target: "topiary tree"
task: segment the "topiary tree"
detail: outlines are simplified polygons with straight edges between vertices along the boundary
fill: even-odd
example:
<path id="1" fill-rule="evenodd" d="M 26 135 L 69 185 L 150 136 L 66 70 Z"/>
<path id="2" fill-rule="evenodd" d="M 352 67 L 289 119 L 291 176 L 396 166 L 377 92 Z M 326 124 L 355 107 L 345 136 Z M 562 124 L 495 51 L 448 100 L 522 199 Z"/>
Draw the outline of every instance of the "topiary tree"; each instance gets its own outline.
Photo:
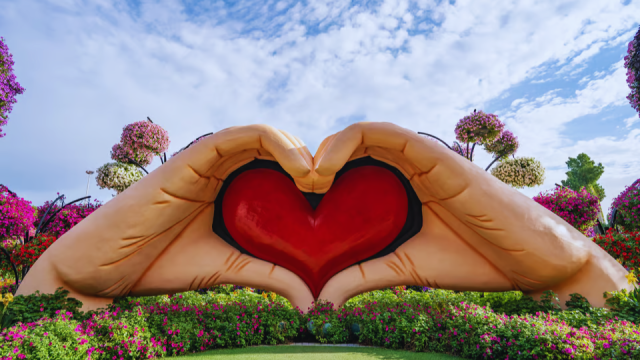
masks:
<path id="1" fill-rule="evenodd" d="M 13 73 L 13 67 L 14 63 L 12 55 L 4 41 L 4 38 L 0 37 L 0 138 L 6 135 L 2 131 L 2 127 L 7 124 L 8 115 L 12 110 L 12 105 L 18 101 L 15 98 L 16 95 L 21 94 L 25 91 L 16 80 L 16 77 Z"/>
<path id="2" fill-rule="evenodd" d="M 142 172 L 138 169 L 136 165 L 128 164 L 117 162 L 108 163 L 99 168 L 96 173 L 96 180 L 97 184 L 100 189 L 109 189 L 114 190 L 119 194 L 125 190 L 144 176 Z"/>
<path id="3" fill-rule="evenodd" d="M 539 161 L 529 158 L 515 159 L 515 154 L 519 146 L 517 138 L 512 132 L 504 129 L 504 125 L 495 114 L 488 114 L 474 109 L 473 113 L 465 117 L 458 122 L 455 129 L 456 139 L 451 147 L 436 136 L 422 132 L 417 132 L 439 141 L 453 151 L 454 151 L 472 162 L 476 145 L 483 145 L 485 150 L 494 156 L 493 161 L 485 168 L 486 172 L 497 162 L 512 156 L 514 160 L 504 164 L 495 173 L 501 181 L 517 188 L 524 186 L 535 186 L 540 185 L 539 181 L 544 181 L 544 169 Z M 466 146 L 459 144 L 466 142 Z"/>
<path id="4" fill-rule="evenodd" d="M 633 40 L 628 43 L 628 55 L 624 57 L 624 66 L 627 70 L 627 83 L 631 90 L 630 94 L 627 97 L 632 107 L 640 114 L 640 26 L 638 31 L 635 35 Z"/>
<path id="5" fill-rule="evenodd" d="M 525 187 L 533 187 L 543 185 L 545 178 L 545 169 L 540 162 L 530 157 L 511 158 L 507 158 L 499 162 L 497 166 L 491 169 L 491 174 L 500 180 L 516 188 L 521 189 Z"/>
<path id="6" fill-rule="evenodd" d="M 593 227 L 596 221 L 599 210 L 599 203 L 597 198 L 585 190 L 575 191 L 565 187 L 557 186 L 552 192 L 548 191 L 537 195 L 532 199 L 540 204 L 560 217 L 575 228 L 587 236 L 593 236 Z"/>
<path id="7" fill-rule="evenodd" d="M 640 231 L 640 179 L 639 179 L 629 186 L 614 199 L 610 207 L 608 217 L 612 223 L 615 222 L 615 224 L 621 227 L 626 231 Z M 613 217 L 615 211 L 615 220 Z"/>

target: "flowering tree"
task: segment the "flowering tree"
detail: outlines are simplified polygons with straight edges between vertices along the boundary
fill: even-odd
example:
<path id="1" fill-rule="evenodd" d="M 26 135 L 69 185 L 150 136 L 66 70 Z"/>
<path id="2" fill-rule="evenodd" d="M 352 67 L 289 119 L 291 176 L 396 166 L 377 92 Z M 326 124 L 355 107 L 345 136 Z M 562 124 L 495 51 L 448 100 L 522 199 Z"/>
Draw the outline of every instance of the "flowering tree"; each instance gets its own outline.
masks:
<path id="1" fill-rule="evenodd" d="M 532 187 L 542 185 L 545 179 L 545 169 L 540 162 L 530 157 L 519 157 L 521 158 L 506 159 L 498 163 L 498 165 L 491 170 L 491 174 L 502 181 L 516 188 L 521 189 L 525 187 Z"/>
<path id="2" fill-rule="evenodd" d="M 627 83 L 631 90 L 630 94 L 627 97 L 632 107 L 640 114 L 640 26 L 638 31 L 635 35 L 633 40 L 628 45 L 628 55 L 624 57 L 624 66 L 627 70 Z"/>
<path id="3" fill-rule="evenodd" d="M 617 196 L 613 201 L 609 210 L 609 214 L 608 216 L 611 222 L 613 222 L 613 212 L 616 211 L 615 219 L 615 223 L 622 227 L 626 231 L 640 231 L 640 179 L 638 179 L 630 186 L 626 187 L 624 191 Z"/>
<path id="4" fill-rule="evenodd" d="M 595 225 L 599 209 L 599 203 L 598 198 L 592 195 L 583 188 L 578 192 L 562 186 L 558 186 L 551 192 L 540 193 L 532 199 L 560 217 L 575 228 L 587 236 L 593 236 L 593 226 Z"/>
<path id="5" fill-rule="evenodd" d="M 430 134 L 419 132 L 419 134 L 426 135 L 439 141 L 450 149 L 471 161 L 472 161 L 476 145 L 483 145 L 485 150 L 494 156 L 493 161 L 486 167 L 485 171 L 489 170 L 494 163 L 501 161 L 512 155 L 516 161 L 510 161 L 501 166 L 499 170 L 491 172 L 502 181 L 517 188 L 524 186 L 538 186 L 544 181 L 544 169 L 540 162 L 531 158 L 515 159 L 515 154 L 519 146 L 517 139 L 512 132 L 504 129 L 505 125 L 500 121 L 496 115 L 474 110 L 472 114 L 466 116 L 458 122 L 455 129 L 456 139 L 452 146 Z M 461 144 L 466 142 L 466 146 Z"/>
<path id="6" fill-rule="evenodd" d="M 0 37 L 0 138 L 6 136 L 2 132 L 2 126 L 7 124 L 8 115 L 12 109 L 12 105 L 17 102 L 14 95 L 22 94 L 25 91 L 16 80 L 16 77 L 13 73 L 13 68 L 14 62 L 7 46 L 4 42 L 4 38 Z"/>

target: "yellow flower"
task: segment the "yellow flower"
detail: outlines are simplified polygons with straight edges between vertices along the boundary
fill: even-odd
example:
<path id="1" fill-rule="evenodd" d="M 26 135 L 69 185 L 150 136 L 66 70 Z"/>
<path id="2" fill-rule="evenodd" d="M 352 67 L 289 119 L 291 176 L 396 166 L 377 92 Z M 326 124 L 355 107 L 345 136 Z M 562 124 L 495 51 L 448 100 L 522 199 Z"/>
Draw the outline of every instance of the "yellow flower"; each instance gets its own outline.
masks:
<path id="1" fill-rule="evenodd" d="M 628 282 L 628 284 L 635 284 L 637 281 L 637 279 L 635 275 L 634 274 L 634 270 L 631 270 L 625 277 L 627 278 Z"/>
<path id="2" fill-rule="evenodd" d="M 233 295 L 236 296 L 238 295 L 238 291 L 237 290 L 233 292 Z"/>
<path id="3" fill-rule="evenodd" d="M 268 293 L 264 292 L 263 291 L 262 296 L 264 299 L 267 299 L 267 294 Z"/>
<path id="4" fill-rule="evenodd" d="M 6 307 L 7 307 L 9 303 L 13 301 L 13 295 L 10 293 L 8 293 L 4 296 L 6 297 L 0 296 L 0 300 L 1 300 L 5 308 Z"/>
<path id="5" fill-rule="evenodd" d="M 275 301 L 276 299 L 276 293 L 273 293 L 272 291 L 271 296 L 272 300 Z"/>

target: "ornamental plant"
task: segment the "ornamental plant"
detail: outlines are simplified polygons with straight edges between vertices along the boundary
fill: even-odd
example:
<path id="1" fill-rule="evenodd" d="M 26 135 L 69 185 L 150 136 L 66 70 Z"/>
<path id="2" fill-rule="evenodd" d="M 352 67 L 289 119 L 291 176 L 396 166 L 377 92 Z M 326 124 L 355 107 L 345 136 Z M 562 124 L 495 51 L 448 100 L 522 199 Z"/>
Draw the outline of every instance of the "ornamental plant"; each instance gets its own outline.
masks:
<path id="1" fill-rule="evenodd" d="M 545 169 L 540 162 L 530 157 L 521 157 L 512 159 L 507 158 L 499 162 L 497 166 L 491 169 L 491 174 L 500 180 L 516 188 L 532 187 L 542 185 L 545 179 Z"/>
<path id="2" fill-rule="evenodd" d="M 138 121 L 124 127 L 121 137 L 120 143 L 113 146 L 111 153 L 111 158 L 116 161 L 123 163 L 130 163 L 129 159 L 136 161 L 142 166 L 148 166 L 151 162 L 154 155 L 159 156 L 167 150 L 170 142 L 167 131 L 158 125 L 149 121 Z"/>
<path id="3" fill-rule="evenodd" d="M 599 210 L 599 200 L 584 189 L 578 192 L 567 188 L 558 186 L 554 190 L 539 194 L 532 199 L 560 217 L 575 228 L 587 236 L 588 232 L 595 224 Z"/>
<path id="4" fill-rule="evenodd" d="M 48 217 L 58 212 L 47 227 L 40 231 L 46 234 L 58 238 L 68 231 L 82 220 L 99 208 L 102 204 L 99 200 L 95 199 L 92 204 L 87 202 L 66 205 L 60 212 L 60 207 L 57 203 L 51 207 L 51 209 L 47 215 Z M 37 227 L 52 202 L 46 201 L 43 205 L 38 207 L 38 216 L 33 225 Z M 64 200 L 64 195 L 62 199 Z"/>
<path id="5" fill-rule="evenodd" d="M 6 186 L 0 185 L 0 240 L 23 237 L 27 231 L 31 230 L 36 216 L 36 209 L 31 206 L 31 202 L 19 197 L 14 193 L 10 192 Z"/>
<path id="6" fill-rule="evenodd" d="M 634 109 L 640 114 L 640 26 L 638 31 L 635 35 L 632 41 L 628 42 L 628 54 L 624 58 L 624 66 L 627 70 L 627 83 L 631 91 L 627 98 Z"/>
<path id="7" fill-rule="evenodd" d="M 12 107 L 17 101 L 15 98 L 16 95 L 21 94 L 25 91 L 16 80 L 16 77 L 13 72 L 13 66 L 14 64 L 13 57 L 4 41 L 4 38 L 0 37 L 0 138 L 6 135 L 2 131 L 2 126 L 7 125 L 8 114 L 12 111 Z"/>
<path id="8" fill-rule="evenodd" d="M 504 125 L 496 115 L 474 110 L 471 115 L 466 116 L 457 123 L 455 130 L 457 140 L 450 146 L 440 139 L 430 134 L 419 132 L 419 134 L 426 135 L 433 140 L 439 141 L 453 151 L 473 162 L 473 156 L 476 145 L 484 145 L 485 152 L 495 155 L 493 161 L 486 167 L 485 171 L 489 170 L 493 164 L 510 156 L 514 158 L 519 146 L 518 138 L 511 132 L 504 129 Z M 544 181 L 544 170 L 540 163 L 530 158 L 526 158 L 509 163 L 496 173 L 500 175 L 502 181 L 517 188 L 539 185 L 537 181 Z M 519 164 L 520 168 L 531 166 L 531 169 L 516 171 L 521 175 L 515 176 L 515 169 L 514 164 Z M 465 147 L 459 142 L 466 143 Z"/>
<path id="9" fill-rule="evenodd" d="M 459 121 L 455 128 L 456 139 L 460 142 L 469 143 L 489 144 L 494 142 L 500 135 L 504 129 L 504 124 L 493 114 L 486 114 L 481 110 L 465 117 Z"/>
<path id="10" fill-rule="evenodd" d="M 609 210 L 609 215 L 607 216 L 611 219 L 613 210 L 617 208 L 617 211 L 615 223 L 627 231 L 640 231 L 640 179 L 639 179 L 629 186 L 614 199 Z"/>
<path id="11" fill-rule="evenodd" d="M 99 168 L 96 173 L 96 180 L 97 184 L 100 189 L 106 189 L 104 188 L 115 190 L 118 194 L 122 192 L 134 183 L 143 177 L 142 173 L 135 165 L 117 162 L 113 163 L 108 163 Z"/>
<path id="12" fill-rule="evenodd" d="M 20 270 L 26 267 L 31 267 L 37 260 L 58 238 L 54 236 L 40 234 L 24 245 L 19 242 L 10 250 L 11 260 L 16 267 Z M 3 273 L 8 273 L 10 265 L 6 262 L 2 262 L 2 267 Z"/>
<path id="13" fill-rule="evenodd" d="M 640 232 L 627 231 L 623 232 L 617 232 L 610 228 L 604 235 L 596 235 L 593 240 L 598 245 L 628 270 L 631 270 L 640 268 Z"/>

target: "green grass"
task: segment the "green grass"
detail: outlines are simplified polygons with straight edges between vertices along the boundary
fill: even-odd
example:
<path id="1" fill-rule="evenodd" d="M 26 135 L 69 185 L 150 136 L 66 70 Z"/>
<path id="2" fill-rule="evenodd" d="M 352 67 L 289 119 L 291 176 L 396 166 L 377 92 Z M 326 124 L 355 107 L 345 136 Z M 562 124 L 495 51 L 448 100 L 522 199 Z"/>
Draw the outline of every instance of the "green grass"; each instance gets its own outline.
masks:
<path id="1" fill-rule="evenodd" d="M 463 359 L 455 356 L 441 354 L 429 353 L 420 353 L 404 351 L 398 351 L 379 348 L 357 347 L 317 346 L 292 346 L 285 345 L 281 346 L 264 346 L 235 349 L 227 349 L 215 350 L 178 357 L 178 359 L 225 360 L 255 359 L 264 360 L 274 360 L 278 359 L 297 360 L 314 360 L 333 359 L 340 360 L 344 359 L 355 360 L 441 360 Z"/>

